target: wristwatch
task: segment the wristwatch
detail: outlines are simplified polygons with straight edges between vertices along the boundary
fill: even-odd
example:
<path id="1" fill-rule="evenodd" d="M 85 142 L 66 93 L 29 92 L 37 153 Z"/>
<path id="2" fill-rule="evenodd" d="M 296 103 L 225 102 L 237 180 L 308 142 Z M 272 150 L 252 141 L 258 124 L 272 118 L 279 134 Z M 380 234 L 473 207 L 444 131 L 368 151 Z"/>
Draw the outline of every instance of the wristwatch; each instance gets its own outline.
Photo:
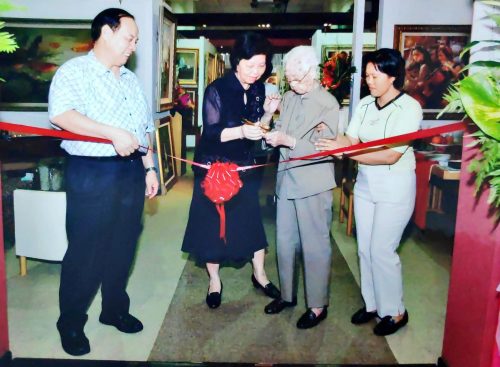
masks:
<path id="1" fill-rule="evenodd" d="M 158 171 L 156 167 L 152 166 L 151 167 L 145 168 L 145 174 L 146 174 L 151 171 L 153 171 L 157 173 Z"/>

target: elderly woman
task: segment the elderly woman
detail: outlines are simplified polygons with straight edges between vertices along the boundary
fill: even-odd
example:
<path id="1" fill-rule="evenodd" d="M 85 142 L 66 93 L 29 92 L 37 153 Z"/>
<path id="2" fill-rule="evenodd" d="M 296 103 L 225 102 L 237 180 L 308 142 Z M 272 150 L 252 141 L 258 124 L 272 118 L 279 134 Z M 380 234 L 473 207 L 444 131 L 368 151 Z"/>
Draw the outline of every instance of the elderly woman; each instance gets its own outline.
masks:
<path id="1" fill-rule="evenodd" d="M 275 129 L 265 136 L 266 142 L 275 147 L 280 147 L 280 161 L 278 169 L 276 188 L 277 202 L 277 245 L 278 263 L 281 291 L 281 297 L 264 307 L 267 314 L 277 314 L 287 307 L 296 306 L 296 266 L 295 259 L 298 252 L 302 253 L 305 272 L 306 300 L 308 309 L 297 322 L 297 327 L 301 329 L 312 328 L 327 317 L 327 309 L 329 297 L 329 282 L 331 263 L 330 227 L 332 218 L 332 190 L 335 186 L 333 159 L 285 162 L 289 159 L 315 153 L 315 141 L 321 137 L 334 137 L 337 133 L 339 113 L 339 106 L 335 98 L 322 88 L 318 80 L 318 60 L 312 47 L 308 46 L 298 46 L 290 51 L 285 57 L 285 74 L 292 90 L 286 93 L 283 97 L 280 116 Z M 320 124 L 325 127 L 321 130 L 315 128 Z"/>

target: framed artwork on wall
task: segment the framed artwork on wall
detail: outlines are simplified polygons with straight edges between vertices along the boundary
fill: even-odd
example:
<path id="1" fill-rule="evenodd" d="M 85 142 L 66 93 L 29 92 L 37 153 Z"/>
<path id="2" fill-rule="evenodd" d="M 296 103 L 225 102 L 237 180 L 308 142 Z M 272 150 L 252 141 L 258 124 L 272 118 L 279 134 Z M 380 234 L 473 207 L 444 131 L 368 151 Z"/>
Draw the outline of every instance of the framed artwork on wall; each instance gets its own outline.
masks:
<path id="1" fill-rule="evenodd" d="M 459 56 L 465 45 L 470 41 L 470 26 L 466 25 L 395 25 L 394 38 L 394 48 L 399 50 L 405 60 L 406 73 L 404 91 L 419 101 L 424 111 L 424 119 L 435 119 L 438 113 L 447 103 L 443 97 L 451 84 L 459 80 L 461 72 L 467 61 L 462 61 Z M 454 119 L 461 118 L 461 114 L 449 114 L 441 115 L 440 119 Z"/>
<path id="2" fill-rule="evenodd" d="M 157 150 L 160 179 L 162 194 L 165 194 L 168 189 L 174 184 L 177 177 L 173 155 L 173 141 L 172 134 L 171 117 L 169 116 L 159 120 L 156 132 L 156 146 Z"/>
<path id="3" fill-rule="evenodd" d="M 222 55 L 218 54 L 217 57 L 216 67 L 217 73 L 216 71 L 217 78 L 223 76 L 225 72 L 225 63 L 224 59 Z"/>
<path id="4" fill-rule="evenodd" d="M 195 133 L 198 129 L 198 120 L 197 116 L 198 110 L 198 89 L 195 87 L 184 87 L 185 91 L 189 96 L 194 106 L 190 111 L 190 115 L 185 117 L 185 123 L 183 127 L 187 133 Z M 183 121 L 184 123 L 184 118 Z"/>
<path id="5" fill-rule="evenodd" d="M 173 100 L 175 69 L 174 62 L 176 38 L 176 21 L 172 14 L 162 5 L 160 9 L 160 14 L 158 34 L 158 58 L 157 89 L 157 112 L 161 112 L 169 109 L 173 107 Z"/>
<path id="6" fill-rule="evenodd" d="M 181 85 L 197 85 L 198 75 L 199 49 L 180 48 L 176 50 L 176 66 L 177 82 Z"/>
<path id="7" fill-rule="evenodd" d="M 216 79 L 216 62 L 215 55 L 210 53 L 208 53 L 206 57 L 206 66 L 205 70 L 206 78 L 206 85 L 210 84 L 212 82 Z"/>
<path id="8" fill-rule="evenodd" d="M 341 54 L 345 55 L 347 57 L 352 57 L 352 45 L 322 45 L 322 62 L 337 56 Z M 363 48 L 363 55 L 367 52 L 376 50 L 376 45 L 365 45 Z"/>
<path id="9" fill-rule="evenodd" d="M 4 30 L 14 35 L 20 48 L 13 53 L 0 53 L 0 77 L 6 80 L 0 83 L 0 110 L 21 111 L 46 111 L 48 107 L 48 94 L 51 81 L 58 67 L 68 60 L 75 57 L 85 55 L 93 46 L 90 33 L 90 21 L 83 21 L 40 19 L 3 18 L 5 25 Z"/>

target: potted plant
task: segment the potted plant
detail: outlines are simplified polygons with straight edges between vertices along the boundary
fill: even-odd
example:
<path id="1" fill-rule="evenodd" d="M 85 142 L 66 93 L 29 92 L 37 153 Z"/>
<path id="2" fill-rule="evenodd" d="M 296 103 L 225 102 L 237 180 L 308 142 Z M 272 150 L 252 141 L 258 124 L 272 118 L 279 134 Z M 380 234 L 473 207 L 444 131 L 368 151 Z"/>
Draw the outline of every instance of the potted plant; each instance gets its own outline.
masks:
<path id="1" fill-rule="evenodd" d="M 496 216 L 496 221 L 500 220 L 500 62 L 489 60 L 480 60 L 471 63 L 464 68 L 462 72 L 474 67 L 474 71 L 451 86 L 445 98 L 449 104 L 441 112 L 438 117 L 447 112 L 464 112 L 479 128 L 471 135 L 474 139 L 470 146 L 477 146 L 480 154 L 472 160 L 468 167 L 469 171 L 475 174 L 475 194 L 479 194 L 485 186 L 489 186 L 488 202 Z M 485 48 L 492 52 L 500 52 L 500 40 L 482 40 L 472 42 L 463 49 L 461 56 L 472 50 L 476 51 Z M 500 29 L 500 17 L 498 13 L 489 16 L 496 23 L 494 29 L 497 33 Z M 500 0 L 477 0 L 495 8 L 500 7 Z"/>

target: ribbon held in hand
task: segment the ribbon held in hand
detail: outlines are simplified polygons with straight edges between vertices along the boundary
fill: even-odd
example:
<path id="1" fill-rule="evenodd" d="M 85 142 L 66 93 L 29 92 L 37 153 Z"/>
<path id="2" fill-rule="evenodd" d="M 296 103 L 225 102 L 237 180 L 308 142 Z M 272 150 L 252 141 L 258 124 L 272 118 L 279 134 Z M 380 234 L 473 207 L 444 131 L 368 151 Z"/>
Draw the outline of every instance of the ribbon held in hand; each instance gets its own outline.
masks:
<path id="1" fill-rule="evenodd" d="M 239 192 L 243 185 L 238 172 L 238 166 L 233 163 L 225 163 L 217 162 L 210 165 L 208 172 L 201 184 L 204 193 L 216 206 L 220 219 L 220 229 L 219 236 L 226 244 L 225 214 L 224 203 L 229 200 Z"/>

